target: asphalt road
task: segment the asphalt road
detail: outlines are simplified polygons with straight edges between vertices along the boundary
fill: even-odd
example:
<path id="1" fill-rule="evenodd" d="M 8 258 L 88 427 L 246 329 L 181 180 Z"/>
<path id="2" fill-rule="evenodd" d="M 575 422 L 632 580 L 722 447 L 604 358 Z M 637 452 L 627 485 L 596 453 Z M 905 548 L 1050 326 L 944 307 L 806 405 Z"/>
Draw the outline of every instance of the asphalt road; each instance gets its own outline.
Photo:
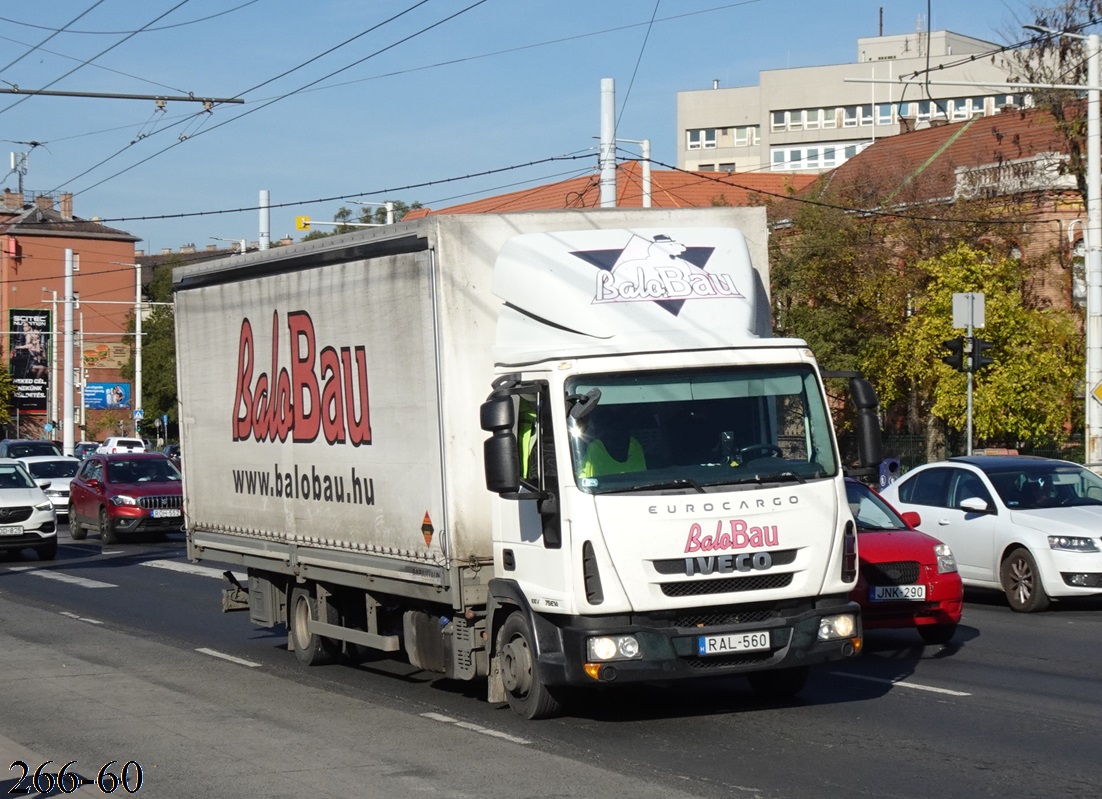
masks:
<path id="1" fill-rule="evenodd" d="M 138 793 L 152 797 L 239 796 L 411 797 L 431 793 L 446 797 L 753 797 L 759 799 L 818 797 L 1098 797 L 1102 778 L 1098 752 L 1102 721 L 1102 600 L 1058 604 L 1051 613 L 1013 614 L 996 593 L 968 593 L 963 625 L 950 647 L 925 646 L 911 631 L 869 633 L 865 654 L 855 661 L 819 669 L 795 704 L 765 705 L 738 679 L 580 695 L 564 718 L 530 723 L 480 698 L 485 686 L 435 679 L 394 658 L 381 658 L 360 666 L 301 667 L 285 647 L 285 634 L 251 626 L 246 613 L 221 614 L 219 567 L 186 562 L 183 538 L 102 548 L 96 538 L 72 543 L 63 531 L 58 561 L 39 564 L 33 554 L 0 563 L 0 756 L 53 770 L 74 759 L 79 773 L 94 778 L 110 760 L 109 775 L 130 761 L 141 766 L 144 782 Z M 0 784 L 5 794 L 17 783 L 18 766 Z"/>

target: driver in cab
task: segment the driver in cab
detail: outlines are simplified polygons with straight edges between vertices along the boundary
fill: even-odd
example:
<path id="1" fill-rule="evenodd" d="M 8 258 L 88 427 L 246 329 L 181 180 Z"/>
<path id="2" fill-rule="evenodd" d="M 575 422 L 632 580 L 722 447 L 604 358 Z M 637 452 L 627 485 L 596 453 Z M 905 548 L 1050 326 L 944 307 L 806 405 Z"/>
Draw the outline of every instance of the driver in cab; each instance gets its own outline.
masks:
<path id="1" fill-rule="evenodd" d="M 626 424 L 615 418 L 615 409 L 605 408 L 594 412 L 579 423 L 582 428 L 581 438 L 585 443 L 585 451 L 578 463 L 578 478 L 598 477 L 615 474 L 645 471 L 647 467 L 643 448 L 639 440 L 631 434 Z"/>

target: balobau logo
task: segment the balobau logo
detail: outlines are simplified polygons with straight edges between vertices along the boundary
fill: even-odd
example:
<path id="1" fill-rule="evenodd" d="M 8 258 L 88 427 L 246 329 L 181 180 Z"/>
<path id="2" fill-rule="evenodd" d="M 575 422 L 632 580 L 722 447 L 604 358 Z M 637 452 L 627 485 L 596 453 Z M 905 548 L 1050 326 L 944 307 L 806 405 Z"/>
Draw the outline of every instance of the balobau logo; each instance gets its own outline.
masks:
<path id="1" fill-rule="evenodd" d="M 329 444 L 349 443 L 355 446 L 371 444 L 366 351 L 365 346 L 319 347 L 312 318 L 306 310 L 287 313 L 287 334 L 290 365 L 280 365 L 279 311 L 273 313 L 270 348 L 271 362 L 270 372 L 257 372 L 256 340 L 250 320 L 244 317 L 240 329 L 236 386 L 232 425 L 234 441 L 286 441 L 289 436 L 296 442 L 312 442 L 321 434 Z"/>

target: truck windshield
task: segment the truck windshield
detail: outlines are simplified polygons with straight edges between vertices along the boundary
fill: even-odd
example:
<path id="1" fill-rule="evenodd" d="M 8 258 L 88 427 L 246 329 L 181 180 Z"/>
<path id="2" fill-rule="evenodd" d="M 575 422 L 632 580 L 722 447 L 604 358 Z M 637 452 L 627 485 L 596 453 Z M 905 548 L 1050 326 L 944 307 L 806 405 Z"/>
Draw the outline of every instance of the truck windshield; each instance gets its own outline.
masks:
<path id="1" fill-rule="evenodd" d="M 815 372 L 807 365 L 594 375 L 575 378 L 567 383 L 568 408 L 579 402 L 587 405 L 585 414 L 572 413 L 568 421 L 574 475 L 579 488 L 590 493 L 662 491 L 707 492 L 742 484 L 750 487 L 781 482 L 799 482 L 836 475 L 837 463 L 829 417 Z"/>

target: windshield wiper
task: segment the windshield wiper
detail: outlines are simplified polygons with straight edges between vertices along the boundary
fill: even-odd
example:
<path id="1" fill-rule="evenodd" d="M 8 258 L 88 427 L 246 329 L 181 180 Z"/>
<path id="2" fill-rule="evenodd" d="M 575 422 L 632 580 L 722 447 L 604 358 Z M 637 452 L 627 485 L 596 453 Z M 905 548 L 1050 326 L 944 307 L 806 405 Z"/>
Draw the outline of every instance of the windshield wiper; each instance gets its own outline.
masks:
<path id="1" fill-rule="evenodd" d="M 769 482 L 773 482 L 796 481 L 800 483 L 805 483 L 807 479 L 794 472 L 788 471 L 765 475 L 758 473 L 729 480 L 721 481 L 725 483 L 736 484 L 752 483 L 763 484 Z"/>
<path id="2" fill-rule="evenodd" d="M 705 493 L 704 487 L 693 478 L 685 477 L 642 484 L 621 489 L 617 489 L 617 492 L 629 493 L 650 490 L 656 490 L 691 487 L 699 493 Z"/>

